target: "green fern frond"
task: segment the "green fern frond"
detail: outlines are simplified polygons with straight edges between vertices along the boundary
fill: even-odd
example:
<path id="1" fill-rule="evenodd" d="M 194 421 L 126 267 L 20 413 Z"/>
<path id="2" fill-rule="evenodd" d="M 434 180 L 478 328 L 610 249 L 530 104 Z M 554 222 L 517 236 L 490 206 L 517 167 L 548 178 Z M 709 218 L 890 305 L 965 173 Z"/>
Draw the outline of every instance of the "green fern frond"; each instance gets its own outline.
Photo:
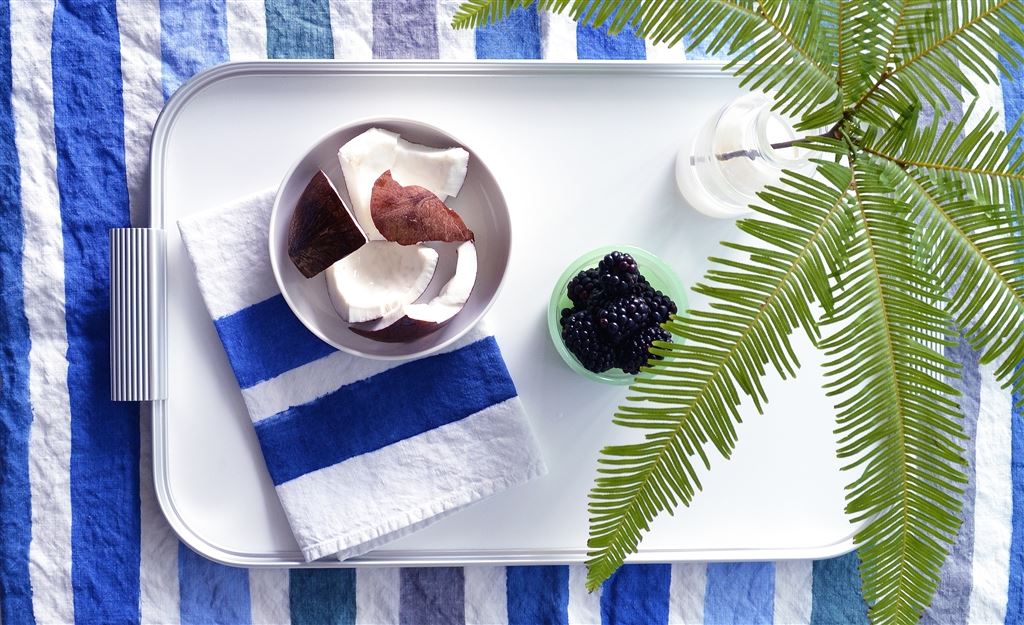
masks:
<path id="1" fill-rule="evenodd" d="M 917 621 L 935 592 L 942 563 L 958 529 L 963 472 L 961 415 L 951 383 L 959 368 L 941 353 L 955 332 L 961 332 L 1006 383 L 1024 394 L 1024 281 L 1024 145 L 1017 137 L 1022 121 L 1006 132 L 996 130 L 997 113 L 974 116 L 973 106 L 955 124 L 941 121 L 962 90 L 976 94 L 975 80 L 993 81 L 1024 64 L 1024 3 L 1020 0 L 815 0 L 539 0 L 538 9 L 569 13 L 579 23 L 608 26 L 613 35 L 630 23 L 649 41 L 674 45 L 683 39 L 732 56 L 726 67 L 748 88 L 771 92 L 777 110 L 798 118 L 798 129 L 811 131 L 799 144 L 836 160 L 818 163 L 818 176 L 811 178 L 787 172 L 784 182 L 761 193 L 760 217 L 738 222 L 757 244 L 727 244 L 742 260 L 715 258 L 696 291 L 708 298 L 709 306 L 665 325 L 682 343 L 656 342 L 651 351 L 665 359 L 652 361 L 637 378 L 613 422 L 640 431 L 641 442 L 603 449 L 596 486 L 591 493 L 588 586 L 594 589 L 633 553 L 657 514 L 688 504 L 701 488 L 698 465 L 710 466 L 709 444 L 725 459 L 733 452 L 743 401 L 759 410 L 767 400 L 761 379 L 773 368 L 782 378 L 794 376 L 799 365 L 789 337 L 799 327 L 826 353 L 827 392 L 837 398 L 839 453 L 848 470 L 861 472 L 848 487 L 847 510 L 852 520 L 866 523 L 857 535 L 864 593 L 873 623 L 908 625 Z M 454 19 L 456 27 L 478 27 L 500 19 L 531 0 L 468 0 Z M 934 122 L 919 128 L 922 110 L 935 109 Z M 825 316 L 816 318 L 811 302 L 820 304 Z"/>
<path id="2" fill-rule="evenodd" d="M 923 99 L 934 107 L 949 109 L 949 94 L 958 94 L 962 88 L 977 96 L 974 80 L 965 69 L 987 81 L 997 81 L 999 73 L 1009 75 L 1011 70 L 1024 63 L 1024 56 L 1007 41 L 1024 41 L 1024 4 L 1017 0 L 969 0 L 950 2 L 935 2 L 931 0 L 907 0 L 895 38 L 891 57 L 879 80 L 850 108 L 872 123 L 884 126 L 894 111 L 899 111 L 908 103 Z"/>
<path id="3" fill-rule="evenodd" d="M 950 298 L 948 307 L 965 336 L 974 348 L 982 351 L 982 363 L 1001 361 L 996 373 L 998 378 L 1009 381 L 1017 392 L 1024 390 L 1024 375 L 1017 370 L 1017 364 L 1024 360 L 1024 278 L 1024 236 L 1020 229 L 1019 214 L 1003 205 L 980 205 L 964 188 L 940 184 L 926 170 L 907 171 L 891 167 L 896 193 L 917 211 L 915 216 L 922 230 L 921 246 L 929 253 L 933 269 L 943 290 Z"/>
<path id="4" fill-rule="evenodd" d="M 741 78 L 741 86 L 773 92 L 779 110 L 788 114 L 803 113 L 804 128 L 834 123 L 842 113 L 841 100 L 832 69 L 836 52 L 834 42 L 821 34 L 827 31 L 827 17 L 835 14 L 834 9 L 823 9 L 829 2 L 793 2 L 781 0 L 538 0 L 537 5 L 540 10 L 569 13 L 574 20 L 594 26 L 608 25 L 613 35 L 629 23 L 635 24 L 638 35 L 656 43 L 678 44 L 687 33 L 693 45 L 705 44 L 711 54 L 725 49 L 734 58 L 725 67 Z M 504 18 L 515 9 L 533 4 L 526 0 L 470 0 L 462 4 L 453 18 L 453 28 L 480 27 Z"/>
<path id="5" fill-rule="evenodd" d="M 964 184 L 968 192 L 986 203 L 1010 204 L 1012 198 L 1024 197 L 1024 151 L 1020 150 L 1021 138 L 1016 134 L 1024 119 L 1019 119 L 1009 133 L 993 129 L 999 115 L 994 111 L 989 111 L 976 123 L 972 122 L 974 107 L 973 103 L 957 123 L 946 123 L 937 118 L 926 127 L 901 136 L 896 133 L 867 132 L 861 146 L 864 151 L 907 168 L 926 171 L 940 181 L 953 181 Z"/>
<path id="6" fill-rule="evenodd" d="M 467 0 L 459 6 L 453 17 L 452 27 L 456 29 L 472 29 L 481 28 L 498 22 L 508 17 L 514 10 L 534 4 L 535 0 Z"/>
<path id="7" fill-rule="evenodd" d="M 914 229 L 909 208 L 894 201 L 891 187 L 882 181 L 882 168 L 858 158 L 855 164 L 855 211 L 859 229 L 851 250 L 852 258 L 832 322 L 840 328 L 821 343 L 829 360 L 825 365 L 829 394 L 838 397 L 837 414 L 838 456 L 848 462 L 844 469 L 863 468 L 863 473 L 847 487 L 847 512 L 853 522 L 868 521 L 856 535 L 864 595 L 873 624 L 916 624 L 936 590 L 943 561 L 960 525 L 962 485 L 966 482 L 960 441 L 964 438 L 954 389 L 945 380 L 957 376 L 957 365 L 939 353 L 952 322 L 942 305 L 941 289 L 931 274 L 914 263 L 912 240 Z"/>
<path id="8" fill-rule="evenodd" d="M 742 87 L 772 93 L 777 111 L 797 117 L 801 121 L 795 126 L 800 130 L 830 125 L 839 119 L 842 113 L 842 100 L 832 67 L 837 55 L 837 41 L 822 34 L 835 31 L 829 24 L 837 17 L 837 9 L 829 2 L 791 2 L 787 0 L 761 0 L 747 8 L 754 23 L 747 27 L 754 35 L 747 39 L 736 38 L 730 50 L 734 58 L 723 68 L 738 76 Z M 697 13 L 709 3 L 696 0 L 691 10 Z"/>
<path id="9" fill-rule="evenodd" d="M 902 22 L 905 2 L 880 2 L 876 0 L 840 0 L 837 9 L 835 34 L 837 54 L 837 80 L 841 88 L 844 108 L 856 102 L 870 90 L 883 71 L 892 52 L 896 32 Z"/>
<path id="10" fill-rule="evenodd" d="M 598 480 L 590 498 L 591 538 L 589 542 L 588 587 L 595 588 L 633 552 L 656 514 L 688 503 L 701 487 L 694 461 L 710 466 L 704 447 L 709 441 L 723 457 L 729 458 L 736 439 L 735 424 L 741 421 L 737 408 L 745 394 L 759 410 L 766 397 L 760 381 L 769 365 L 784 377 L 795 375 L 798 362 L 788 337 L 797 326 L 816 337 L 816 321 L 808 303 L 829 291 L 829 277 L 842 262 L 849 230 L 846 192 L 850 182 L 850 170 L 833 163 L 818 164 L 823 181 L 791 173 L 780 188 L 769 188 L 760 195 L 766 206 L 757 210 L 768 219 L 745 219 L 740 226 L 760 242 L 755 246 L 731 245 L 747 255 L 745 263 L 719 259 L 696 290 L 710 298 L 709 311 L 690 311 L 686 317 L 674 317 L 665 327 L 684 343 L 655 343 L 652 351 L 666 359 L 652 362 L 637 379 L 628 402 L 614 417 L 615 423 L 647 432 L 642 443 L 609 447 L 602 451 Z"/>

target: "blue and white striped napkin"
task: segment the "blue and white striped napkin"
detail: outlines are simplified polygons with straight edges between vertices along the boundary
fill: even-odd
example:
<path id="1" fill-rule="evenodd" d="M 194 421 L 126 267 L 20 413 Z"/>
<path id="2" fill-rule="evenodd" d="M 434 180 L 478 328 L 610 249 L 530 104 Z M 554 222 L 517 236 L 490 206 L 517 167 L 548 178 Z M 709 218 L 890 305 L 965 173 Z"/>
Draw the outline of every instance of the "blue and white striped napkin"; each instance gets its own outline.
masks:
<path id="1" fill-rule="evenodd" d="M 331 555 L 344 560 L 412 532 L 482 498 L 527 481 L 546 471 L 521 403 L 493 336 L 479 326 L 441 353 L 414 361 L 389 362 L 366 359 L 340 352 L 316 338 L 294 316 L 280 294 L 271 271 L 266 241 L 273 192 L 265 191 L 216 210 L 182 220 L 177 224 L 196 270 L 199 286 L 240 386 L 271 477 L 294 534 L 307 562 Z"/>

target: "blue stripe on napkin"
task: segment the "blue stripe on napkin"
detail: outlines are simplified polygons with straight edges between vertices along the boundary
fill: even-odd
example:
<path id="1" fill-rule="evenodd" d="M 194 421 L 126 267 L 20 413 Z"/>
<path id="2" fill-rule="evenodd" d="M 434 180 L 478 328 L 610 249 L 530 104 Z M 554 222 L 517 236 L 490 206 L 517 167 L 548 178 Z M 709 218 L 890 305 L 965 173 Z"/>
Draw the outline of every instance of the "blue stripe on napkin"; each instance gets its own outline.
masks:
<path id="1" fill-rule="evenodd" d="M 516 392 L 494 338 L 488 337 L 459 350 L 408 363 L 346 386 L 333 393 L 256 423 L 255 427 L 273 483 L 279 485 L 298 477 L 462 419 L 515 396 Z M 452 379 L 452 371 L 482 372 L 456 380 Z"/>
<path id="2" fill-rule="evenodd" d="M 540 17 L 535 4 L 529 7 L 516 9 L 510 13 L 506 20 L 476 30 L 476 55 L 478 59 L 538 59 L 542 57 Z"/>
<path id="3" fill-rule="evenodd" d="M 312 59 L 316 58 L 329 59 L 334 57 L 334 51 L 328 0 L 266 0 L 265 5 L 268 58 Z"/>
<path id="4" fill-rule="evenodd" d="M 0 509 L 3 521 L 0 529 L 0 623 L 33 623 L 32 594 L 28 569 L 28 554 L 32 531 L 28 441 L 32 417 L 28 384 L 30 338 L 23 297 L 23 227 L 21 210 L 20 167 L 15 137 L 12 98 L 10 3 L 1 3 L 0 8 L 0 208 L 0 338 L 0 445 Z"/>
<path id="5" fill-rule="evenodd" d="M 506 568 L 507 615 L 509 625 L 564 625 L 568 623 L 568 596 L 569 568 L 565 566 L 516 566 Z"/>
<path id="6" fill-rule="evenodd" d="M 247 569 L 225 566 L 214 562 L 197 554 L 183 544 L 179 542 L 178 563 L 180 610 L 181 625 L 207 625 L 216 624 L 229 625 L 252 622 L 249 577 Z"/>
<path id="7" fill-rule="evenodd" d="M 646 564 L 642 565 L 626 565 L 617 570 L 603 585 L 600 603 L 602 625 L 647 625 L 657 623 L 667 623 L 668 618 L 671 571 L 671 564 Z"/>
<path id="8" fill-rule="evenodd" d="M 164 98 L 168 98 L 185 82 L 200 71 L 229 59 L 226 34 L 227 29 L 225 0 L 161 0 L 160 6 L 162 62 L 162 82 Z"/>
<path id="9" fill-rule="evenodd" d="M 72 510 L 72 575 L 76 621 L 84 623 L 133 623 L 139 621 L 140 514 L 139 481 L 139 411 L 136 403 L 118 403 L 110 401 L 109 324 L 109 228 L 129 226 L 129 202 L 125 176 L 120 41 L 114 0 L 102 2 L 58 2 L 54 9 L 52 33 L 54 123 L 64 252 L 68 377 L 71 417 L 70 491 Z"/>
<path id="10" fill-rule="evenodd" d="M 282 295 L 278 295 L 214 321 L 217 330 L 241 388 L 248 388 L 258 383 L 275 377 L 285 372 L 333 353 L 335 349 L 312 334 L 291 311 Z"/>

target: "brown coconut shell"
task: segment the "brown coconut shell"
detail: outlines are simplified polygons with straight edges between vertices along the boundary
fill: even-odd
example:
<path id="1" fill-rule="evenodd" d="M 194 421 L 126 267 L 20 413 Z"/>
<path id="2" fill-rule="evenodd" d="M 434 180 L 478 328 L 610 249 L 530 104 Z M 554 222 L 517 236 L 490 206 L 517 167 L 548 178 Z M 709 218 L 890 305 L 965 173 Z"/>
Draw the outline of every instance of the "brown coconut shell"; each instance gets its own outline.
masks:
<path id="1" fill-rule="evenodd" d="M 291 218 L 288 235 L 288 254 L 297 269 L 307 278 L 312 278 L 339 260 L 354 252 L 367 242 L 366 236 L 344 204 L 340 196 L 324 173 L 320 171 L 315 174 L 301 194 Z"/>
<path id="2" fill-rule="evenodd" d="M 428 189 L 416 185 L 404 186 L 395 181 L 388 169 L 373 184 L 370 203 L 371 215 L 375 225 L 385 239 L 404 245 L 411 245 L 429 241 L 460 242 L 474 240 L 474 234 L 466 225 L 456 211 L 446 206 L 444 202 Z"/>

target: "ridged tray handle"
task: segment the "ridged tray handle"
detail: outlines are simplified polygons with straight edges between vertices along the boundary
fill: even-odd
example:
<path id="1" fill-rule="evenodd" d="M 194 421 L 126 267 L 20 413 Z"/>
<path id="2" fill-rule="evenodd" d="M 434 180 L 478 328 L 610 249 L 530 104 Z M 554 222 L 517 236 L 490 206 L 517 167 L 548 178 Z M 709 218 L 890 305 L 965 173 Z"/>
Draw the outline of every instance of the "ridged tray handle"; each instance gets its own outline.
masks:
<path id="1" fill-rule="evenodd" d="M 111 400 L 116 401 L 149 401 L 166 399 L 167 391 L 165 352 L 166 344 L 166 293 L 165 282 L 166 234 L 164 230 L 145 228 L 118 228 L 110 230 L 110 310 Z"/>

